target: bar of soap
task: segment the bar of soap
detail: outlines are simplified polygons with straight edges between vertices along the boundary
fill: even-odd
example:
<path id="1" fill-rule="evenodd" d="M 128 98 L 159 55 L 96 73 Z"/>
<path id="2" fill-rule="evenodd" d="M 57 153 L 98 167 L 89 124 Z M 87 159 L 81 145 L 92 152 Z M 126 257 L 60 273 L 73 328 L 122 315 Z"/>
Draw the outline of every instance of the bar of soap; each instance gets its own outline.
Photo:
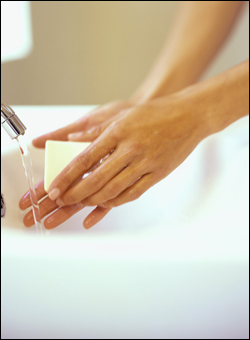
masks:
<path id="1" fill-rule="evenodd" d="M 46 142 L 45 149 L 45 163 L 44 184 L 44 188 L 47 193 L 52 182 L 63 169 L 78 155 L 90 145 L 90 143 L 79 142 L 57 141 L 52 141 L 50 140 Z"/>

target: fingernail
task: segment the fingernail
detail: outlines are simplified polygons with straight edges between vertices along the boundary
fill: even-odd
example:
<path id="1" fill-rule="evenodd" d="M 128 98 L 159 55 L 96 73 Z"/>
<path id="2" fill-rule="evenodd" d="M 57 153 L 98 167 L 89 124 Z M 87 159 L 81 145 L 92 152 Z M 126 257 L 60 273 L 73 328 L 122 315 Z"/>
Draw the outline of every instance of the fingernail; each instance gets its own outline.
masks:
<path id="1" fill-rule="evenodd" d="M 23 196 L 22 200 L 26 200 L 30 198 L 30 191 L 29 191 Z"/>
<path id="2" fill-rule="evenodd" d="M 82 133 L 80 132 L 78 133 L 72 133 L 68 135 L 68 139 L 77 139 L 81 137 L 82 135 Z"/>
<path id="3" fill-rule="evenodd" d="M 53 229 L 56 225 L 54 224 L 53 226 L 53 222 L 55 222 L 55 218 L 52 216 L 53 217 L 48 217 L 44 222 L 44 227 L 47 229 Z"/>
<path id="4" fill-rule="evenodd" d="M 31 211 L 26 215 L 24 216 L 23 221 L 24 225 L 27 227 L 32 227 L 30 226 L 34 225 L 35 221 L 34 223 L 33 212 Z"/>
<path id="5" fill-rule="evenodd" d="M 58 188 L 54 188 L 48 195 L 51 200 L 55 200 L 60 194 L 60 190 Z"/>
<path id="6" fill-rule="evenodd" d="M 60 198 L 56 200 L 56 203 L 57 205 L 63 207 L 61 206 L 65 206 L 65 204 L 62 199 L 61 200 Z"/>
<path id="7" fill-rule="evenodd" d="M 28 204 L 30 204 L 30 194 L 29 192 L 27 193 L 22 197 L 20 201 L 19 206 L 21 209 L 24 207 Z"/>
<path id="8" fill-rule="evenodd" d="M 87 230 L 91 228 L 92 227 L 91 220 L 92 222 L 92 218 L 86 218 L 83 223 L 83 227 Z"/>

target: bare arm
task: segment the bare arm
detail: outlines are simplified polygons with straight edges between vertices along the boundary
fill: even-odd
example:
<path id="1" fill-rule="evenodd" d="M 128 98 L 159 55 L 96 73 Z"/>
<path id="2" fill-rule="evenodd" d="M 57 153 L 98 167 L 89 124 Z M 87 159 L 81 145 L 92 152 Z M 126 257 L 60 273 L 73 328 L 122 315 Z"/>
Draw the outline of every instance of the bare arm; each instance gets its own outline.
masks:
<path id="1" fill-rule="evenodd" d="M 245 1 L 180 1 L 180 7 L 172 31 L 146 79 L 128 101 L 115 101 L 101 106 L 94 110 L 77 121 L 72 123 L 65 127 L 38 137 L 32 141 L 35 147 L 44 148 L 47 139 L 56 140 L 68 140 L 68 134 L 79 132 L 83 141 L 94 141 L 100 134 L 117 116 L 121 111 L 156 98 L 177 92 L 194 83 L 198 80 L 229 34 Z"/>
<path id="2" fill-rule="evenodd" d="M 145 80 L 133 96 L 133 100 L 143 102 L 158 97 L 178 91 L 196 82 L 201 76 L 229 35 L 244 4 L 244 1 L 181 1 L 180 7 L 172 31 L 155 62 L 151 71 Z"/>

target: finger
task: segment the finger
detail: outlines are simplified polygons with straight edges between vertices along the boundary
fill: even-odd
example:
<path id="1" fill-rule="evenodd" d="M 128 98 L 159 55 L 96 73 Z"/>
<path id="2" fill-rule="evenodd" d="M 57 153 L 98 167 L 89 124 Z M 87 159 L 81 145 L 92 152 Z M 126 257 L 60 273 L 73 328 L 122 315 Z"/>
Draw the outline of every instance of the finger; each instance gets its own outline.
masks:
<path id="1" fill-rule="evenodd" d="M 116 112 L 115 117 L 112 111 L 114 111 L 114 107 L 111 111 L 112 113 L 112 117 L 108 119 L 106 119 L 103 123 L 99 124 L 97 124 L 93 127 L 91 129 L 87 129 L 80 132 L 68 134 L 68 140 L 75 141 L 89 142 L 93 141 L 102 134 L 107 127 L 113 122 L 123 115 L 126 110 L 124 109 Z M 105 117 L 107 117 L 106 114 Z"/>
<path id="2" fill-rule="evenodd" d="M 97 192 L 102 188 L 114 177 L 126 167 L 130 160 L 130 155 L 126 153 L 124 154 L 120 153 L 119 150 L 116 150 L 98 167 L 93 171 L 85 178 L 81 180 L 76 184 L 69 189 L 57 202 L 61 206 L 65 205 L 70 205 L 81 201 Z"/>
<path id="3" fill-rule="evenodd" d="M 99 106 L 89 113 L 88 125 L 87 128 L 95 126 L 103 123 L 112 118 L 122 111 L 130 108 L 134 106 L 136 104 L 133 102 L 124 101 L 116 100 L 118 101 L 113 101 L 109 103 Z"/>
<path id="4" fill-rule="evenodd" d="M 79 211 L 83 209 L 84 205 L 81 204 L 81 202 L 70 206 L 61 207 L 58 209 L 53 213 L 44 221 L 44 225 L 46 229 L 52 229 L 56 227 L 64 222 Z"/>
<path id="5" fill-rule="evenodd" d="M 56 178 L 52 183 L 49 189 L 49 197 L 54 200 L 63 195 L 70 186 L 84 174 L 95 165 L 100 162 L 100 160 L 110 153 L 116 146 L 116 141 L 111 137 L 109 137 L 107 132 L 107 134 L 103 136 L 103 134 L 96 140 L 86 149 L 71 162 L 69 164 Z"/>
<path id="6" fill-rule="evenodd" d="M 82 201 L 83 204 L 90 206 L 99 205 L 104 202 L 108 201 L 116 197 L 124 191 L 139 179 L 143 175 L 143 170 L 139 167 L 132 166 L 128 166 L 119 173 L 112 179 L 100 190 L 96 193 Z"/>
<path id="7" fill-rule="evenodd" d="M 72 123 L 68 125 L 54 131 L 45 134 L 34 139 L 33 139 L 32 143 L 34 147 L 40 148 L 44 148 L 47 140 L 51 140 L 66 141 L 68 140 L 68 134 L 75 132 L 79 132 L 80 131 L 88 126 L 89 116 L 89 114 L 84 116 Z"/>
<path id="8" fill-rule="evenodd" d="M 146 174 L 136 182 L 130 187 L 128 188 L 118 196 L 115 198 L 105 202 L 101 205 L 105 208 L 110 208 L 122 205 L 123 204 L 133 201 L 137 199 L 152 186 L 158 182 L 154 180 L 154 178 L 153 174 Z"/>
<path id="9" fill-rule="evenodd" d="M 19 206 L 21 210 L 24 210 L 30 207 L 31 205 L 30 195 L 30 191 L 27 191 L 22 197 L 19 202 Z M 42 198 L 47 195 L 47 194 L 44 189 L 44 180 L 43 180 L 36 185 L 35 186 L 35 190 L 37 198 L 37 200 L 40 200 Z"/>
<path id="10" fill-rule="evenodd" d="M 97 223 L 103 218 L 105 217 L 107 213 L 112 209 L 110 208 L 105 208 L 97 206 L 85 219 L 83 223 L 83 225 L 85 229 L 89 229 Z"/>
<path id="11" fill-rule="evenodd" d="M 113 119 L 94 127 L 88 130 L 83 131 L 75 133 L 72 133 L 68 135 L 68 140 L 71 141 L 86 142 L 90 142 L 94 141 L 97 137 L 99 137 L 104 130 L 110 125 L 113 120 Z"/>
<path id="12" fill-rule="evenodd" d="M 58 205 L 56 203 L 56 202 L 50 200 L 49 197 L 47 197 L 39 204 L 40 216 L 41 219 L 58 208 Z M 31 227 L 35 222 L 34 223 L 33 211 L 31 210 L 24 216 L 23 221 L 24 225 L 27 227 Z"/>
<path id="13" fill-rule="evenodd" d="M 123 102 L 117 101 L 100 106 L 94 109 L 90 112 L 74 122 L 66 126 L 33 139 L 32 143 L 34 147 L 40 148 L 44 148 L 47 140 L 51 140 L 68 141 L 68 135 L 75 132 L 79 132 L 86 129 L 89 129 L 104 122 L 109 119 L 121 110 L 132 106 L 132 103 Z"/>

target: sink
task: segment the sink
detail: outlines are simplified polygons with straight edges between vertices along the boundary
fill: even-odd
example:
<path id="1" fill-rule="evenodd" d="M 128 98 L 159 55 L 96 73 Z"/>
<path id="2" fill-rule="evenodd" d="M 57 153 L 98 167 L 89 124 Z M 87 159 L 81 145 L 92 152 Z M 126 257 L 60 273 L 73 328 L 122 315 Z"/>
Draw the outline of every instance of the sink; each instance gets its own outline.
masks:
<path id="1" fill-rule="evenodd" d="M 6 204 L 6 216 L 1 220 L 2 288 L 2 334 L 3 338 L 139 338 L 228 338 L 241 339 L 248 338 L 249 218 L 249 140 L 248 116 L 233 124 L 222 132 L 209 137 L 199 145 L 183 164 L 165 179 L 149 190 L 138 200 L 114 209 L 92 229 L 86 231 L 81 223 L 93 208 L 84 209 L 55 229 L 44 232 L 42 236 L 36 233 L 35 227 L 25 228 L 22 222 L 23 214 L 18 207 L 19 199 L 28 189 L 17 143 L 2 136 L 1 165 L 1 188 Z M 32 159 L 35 182 L 41 181 L 44 174 L 44 150 L 36 149 L 31 144 L 32 137 L 48 131 L 46 120 L 52 116 L 50 130 L 57 128 L 56 122 L 64 125 L 88 111 L 93 107 L 42 107 L 12 107 L 27 127 L 26 140 Z M 37 119 L 31 119 L 31 112 Z M 70 110 L 72 114 L 62 114 Z"/>

